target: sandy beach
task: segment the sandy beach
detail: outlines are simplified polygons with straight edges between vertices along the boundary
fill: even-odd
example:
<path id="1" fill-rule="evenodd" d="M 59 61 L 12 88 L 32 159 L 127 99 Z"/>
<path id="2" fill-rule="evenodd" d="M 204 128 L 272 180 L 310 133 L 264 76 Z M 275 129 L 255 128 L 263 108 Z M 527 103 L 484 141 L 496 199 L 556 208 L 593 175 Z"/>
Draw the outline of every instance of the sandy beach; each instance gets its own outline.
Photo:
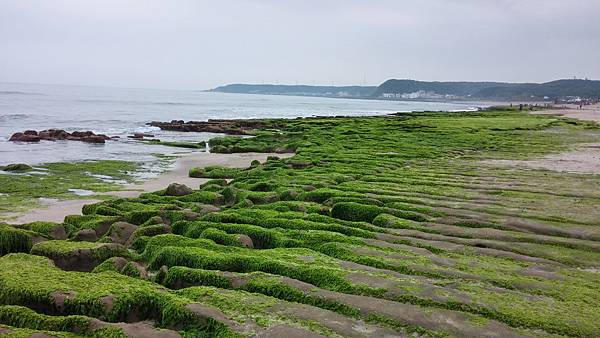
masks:
<path id="1" fill-rule="evenodd" d="M 276 156 L 280 158 L 287 158 L 295 155 L 291 153 L 282 154 L 270 153 L 244 153 L 228 154 L 206 153 L 203 152 L 186 154 L 176 160 L 173 169 L 166 172 L 155 178 L 135 184 L 126 185 L 123 190 L 105 193 L 103 194 L 118 197 L 137 197 L 141 193 L 154 191 L 166 188 L 171 183 L 181 183 L 195 189 L 201 184 L 209 180 L 204 178 L 192 178 L 188 176 L 188 172 L 191 168 L 198 167 L 203 167 L 213 165 L 236 168 L 242 168 L 249 167 L 251 162 L 255 160 L 262 162 L 266 161 L 268 156 Z M 43 199 L 39 208 L 33 209 L 7 222 L 13 224 L 19 224 L 40 221 L 62 222 L 65 216 L 81 214 L 81 209 L 84 205 L 99 202 L 101 200 L 91 199 L 63 200 L 47 199 Z"/>
<path id="2" fill-rule="evenodd" d="M 564 172 L 580 174 L 600 174 L 600 143 L 588 143 L 581 144 L 575 149 L 568 151 L 555 154 L 550 154 L 538 159 L 526 160 L 490 160 L 484 161 L 484 163 L 503 166 L 517 166 L 535 169 L 545 169 L 560 172 Z M 541 115 L 555 115 L 568 117 L 586 121 L 591 121 L 600 123 L 600 104 L 584 106 L 580 109 L 578 105 L 568 105 L 563 109 L 557 109 L 537 111 L 533 111 L 532 114 Z"/>
<path id="3" fill-rule="evenodd" d="M 557 109 L 537 111 L 532 112 L 532 114 L 549 115 L 556 115 L 574 118 L 581 120 L 592 121 L 600 123 L 600 104 L 594 104 L 592 105 L 583 106 L 580 110 L 578 105 L 566 105 L 564 109 Z"/>

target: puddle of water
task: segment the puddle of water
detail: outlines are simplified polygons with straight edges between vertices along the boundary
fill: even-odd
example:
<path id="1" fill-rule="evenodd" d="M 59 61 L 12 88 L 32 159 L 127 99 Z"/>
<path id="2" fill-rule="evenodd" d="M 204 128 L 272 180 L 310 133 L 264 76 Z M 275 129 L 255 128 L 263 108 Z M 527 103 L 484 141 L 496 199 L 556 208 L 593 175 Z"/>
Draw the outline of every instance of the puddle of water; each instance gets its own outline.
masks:
<path id="1" fill-rule="evenodd" d="M 68 189 L 68 191 L 78 196 L 90 196 L 95 195 L 95 192 L 90 190 L 81 189 L 77 189 L 71 188 L 73 189 Z"/>

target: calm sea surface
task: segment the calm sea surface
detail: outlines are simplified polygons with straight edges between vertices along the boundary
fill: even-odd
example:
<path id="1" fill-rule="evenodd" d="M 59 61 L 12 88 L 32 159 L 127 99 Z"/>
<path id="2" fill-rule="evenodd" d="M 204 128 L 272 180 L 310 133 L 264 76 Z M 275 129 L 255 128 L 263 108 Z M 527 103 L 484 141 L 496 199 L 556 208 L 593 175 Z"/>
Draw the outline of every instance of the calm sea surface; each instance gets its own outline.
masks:
<path id="1" fill-rule="evenodd" d="M 330 115 L 374 115 L 398 112 L 430 110 L 464 110 L 476 108 L 476 103 L 465 104 L 429 102 L 408 102 L 259 95 L 215 93 L 187 91 L 51 85 L 0 83 L 0 165 L 15 163 L 37 164 L 47 162 L 75 161 L 101 159 L 113 159 L 149 162 L 156 160 L 156 153 L 166 154 L 185 151 L 177 148 L 143 144 L 125 137 L 135 132 L 150 132 L 162 140 L 188 140 L 192 141 L 207 140 L 216 135 L 205 133 L 183 133 L 162 131 L 144 124 L 154 120 L 169 121 L 173 119 L 192 120 L 206 120 L 212 118 L 260 118 L 271 117 L 292 118 L 301 116 Z M 122 138 L 118 141 L 109 141 L 103 145 L 90 144 L 72 141 L 44 141 L 32 144 L 8 142 L 8 138 L 15 132 L 29 129 L 40 130 L 57 128 L 69 131 L 88 130 Z"/>

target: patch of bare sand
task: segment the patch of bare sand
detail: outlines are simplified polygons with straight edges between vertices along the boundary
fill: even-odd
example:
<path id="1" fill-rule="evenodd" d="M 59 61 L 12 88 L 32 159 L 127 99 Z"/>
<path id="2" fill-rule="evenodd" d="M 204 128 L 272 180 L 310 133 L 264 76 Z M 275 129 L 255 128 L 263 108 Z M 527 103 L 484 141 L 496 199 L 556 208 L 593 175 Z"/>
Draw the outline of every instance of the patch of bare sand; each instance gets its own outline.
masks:
<path id="1" fill-rule="evenodd" d="M 584 144 L 577 149 L 561 153 L 548 155 L 539 159 L 527 160 L 486 160 L 482 163 L 501 166 L 522 167 L 534 169 L 545 169 L 560 172 L 564 172 L 580 174 L 600 174 L 600 144 Z"/>
<path id="2" fill-rule="evenodd" d="M 201 178 L 192 178 L 188 176 L 189 169 L 196 167 L 203 167 L 214 165 L 236 168 L 247 168 L 254 159 L 264 163 L 269 155 L 281 158 L 293 157 L 293 153 L 280 154 L 272 153 L 246 153 L 228 154 L 206 153 L 191 153 L 178 158 L 173 169 L 155 178 L 135 184 L 126 185 L 123 190 L 104 193 L 107 195 L 126 198 L 138 196 L 142 193 L 155 191 L 166 188 L 171 183 L 179 183 L 187 185 L 194 189 L 209 179 Z M 5 215 L 12 218 L 8 222 L 14 224 L 19 224 L 37 221 L 49 221 L 61 223 L 66 215 L 80 215 L 82 207 L 87 204 L 100 202 L 100 200 L 89 199 L 83 200 L 67 200 L 43 199 L 39 208 L 30 210 L 23 214 Z"/>
<path id="3" fill-rule="evenodd" d="M 567 105 L 563 108 L 553 109 L 549 110 L 535 111 L 531 112 L 532 114 L 549 115 L 555 115 L 562 116 L 588 121 L 600 122 L 600 104 L 596 104 L 592 105 L 583 106 L 580 110 L 578 105 Z"/>

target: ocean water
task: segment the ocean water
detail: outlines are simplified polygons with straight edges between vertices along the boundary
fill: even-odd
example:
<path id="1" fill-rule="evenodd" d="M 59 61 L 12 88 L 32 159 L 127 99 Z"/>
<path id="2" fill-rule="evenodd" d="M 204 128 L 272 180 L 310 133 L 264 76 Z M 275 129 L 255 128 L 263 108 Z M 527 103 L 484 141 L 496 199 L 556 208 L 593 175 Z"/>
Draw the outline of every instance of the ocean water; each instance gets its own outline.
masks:
<path id="1" fill-rule="evenodd" d="M 76 161 L 106 159 L 131 160 L 147 163 L 157 160 L 156 154 L 167 154 L 189 151 L 185 149 L 146 144 L 126 138 L 134 132 L 147 132 L 162 140 L 200 141 L 209 139 L 217 135 L 206 133 L 186 133 L 163 131 L 145 124 L 153 120 L 168 121 L 175 119 L 190 120 L 279 117 L 284 118 L 332 115 L 376 115 L 410 111 L 439 110 L 452 111 L 473 109 L 486 104 L 468 103 L 410 102 L 303 97 L 216 93 L 197 91 L 111 88 L 103 87 L 0 83 L 0 165 L 15 163 L 39 164 L 49 162 Z M 90 144 L 73 141 L 43 141 L 39 143 L 23 143 L 7 142 L 13 133 L 29 129 L 40 130 L 51 128 L 63 129 L 70 132 L 87 130 L 112 136 L 120 136 L 119 141 L 109 141 L 105 144 Z"/>

